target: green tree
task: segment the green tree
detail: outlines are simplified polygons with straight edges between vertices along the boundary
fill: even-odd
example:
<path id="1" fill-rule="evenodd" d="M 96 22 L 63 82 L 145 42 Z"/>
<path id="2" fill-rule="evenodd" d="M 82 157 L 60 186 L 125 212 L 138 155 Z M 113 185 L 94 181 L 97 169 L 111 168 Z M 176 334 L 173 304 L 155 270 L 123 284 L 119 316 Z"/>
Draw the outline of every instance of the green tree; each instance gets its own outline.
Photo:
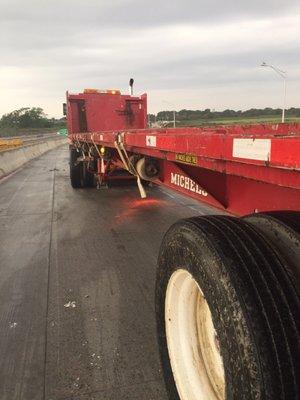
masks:
<path id="1" fill-rule="evenodd" d="M 3 115 L 0 121 L 0 127 L 26 128 L 30 128 L 51 127 L 52 125 L 52 121 L 47 119 L 47 117 L 42 108 L 38 107 L 24 107 L 22 108 Z"/>

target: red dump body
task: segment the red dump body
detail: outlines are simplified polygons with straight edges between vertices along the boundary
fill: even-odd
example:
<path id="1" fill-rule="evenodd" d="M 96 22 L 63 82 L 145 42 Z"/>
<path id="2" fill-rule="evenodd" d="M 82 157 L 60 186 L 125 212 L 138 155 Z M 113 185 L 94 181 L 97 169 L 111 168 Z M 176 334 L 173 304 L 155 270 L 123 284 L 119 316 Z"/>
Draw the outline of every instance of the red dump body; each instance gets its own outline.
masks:
<path id="1" fill-rule="evenodd" d="M 87 114 L 87 128 L 85 132 L 76 131 L 72 106 L 73 96 L 68 96 L 68 107 L 69 137 L 72 143 L 83 143 L 115 149 L 116 140 L 121 142 L 128 153 L 147 157 L 155 160 L 159 167 L 159 175 L 154 183 L 166 186 L 218 208 L 240 215 L 247 214 L 256 211 L 287 210 L 300 210 L 300 124 L 285 124 L 237 126 L 198 128 L 142 129 L 128 129 L 127 121 L 123 120 L 123 129 L 113 120 L 117 127 L 112 127 L 108 130 L 104 129 L 92 129 L 98 126 L 110 127 L 110 119 L 103 120 L 104 114 L 98 107 L 100 103 L 95 100 L 86 102 Z M 113 104 L 109 100 L 104 108 L 108 114 L 115 112 Z M 145 96 L 135 100 L 146 101 Z M 144 103 L 141 110 L 147 110 Z M 116 119 L 121 125 L 121 120 Z M 146 120 L 144 115 L 144 125 Z"/>
<path id="2" fill-rule="evenodd" d="M 67 113 L 68 131 L 71 133 L 130 129 L 142 129 L 147 127 L 147 98 L 146 94 L 136 97 L 128 95 L 121 95 L 119 91 L 96 91 L 91 89 L 79 94 L 71 94 L 67 93 Z"/>

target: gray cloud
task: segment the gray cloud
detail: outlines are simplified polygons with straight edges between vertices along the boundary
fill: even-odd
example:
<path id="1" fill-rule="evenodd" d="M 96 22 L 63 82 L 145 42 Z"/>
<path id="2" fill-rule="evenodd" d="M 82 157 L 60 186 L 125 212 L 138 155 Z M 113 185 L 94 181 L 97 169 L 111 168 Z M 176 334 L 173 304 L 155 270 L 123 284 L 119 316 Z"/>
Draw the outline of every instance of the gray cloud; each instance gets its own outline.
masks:
<path id="1" fill-rule="evenodd" d="M 195 90 L 212 90 L 216 108 L 255 106 L 262 103 L 261 95 L 256 96 L 253 88 L 257 87 L 258 94 L 263 81 L 269 88 L 270 93 L 277 93 L 278 81 L 271 71 L 263 71 L 257 67 L 262 60 L 269 61 L 289 71 L 290 88 L 289 97 L 294 106 L 298 100 L 300 71 L 300 7 L 297 1 L 267 0 L 263 2 L 256 0 L 250 1 L 242 0 L 184 1 L 90 0 L 86 2 L 76 0 L 70 1 L 2 1 L 0 7 L 0 43 L 1 49 L 0 82 L 2 97 L 0 104 L 0 115 L 19 105 L 36 104 L 41 105 L 51 114 L 60 114 L 60 103 L 66 89 L 79 90 L 85 87 L 126 87 L 128 78 L 132 75 L 137 79 L 137 90 L 148 90 L 151 98 L 150 105 L 156 112 L 161 106 L 161 98 L 152 98 L 159 95 L 170 98 L 179 108 L 183 98 L 192 98 Z M 247 97 L 242 95 L 240 102 L 230 90 L 238 85 L 243 90 L 250 90 L 252 94 Z M 266 96 L 265 105 L 272 105 L 277 102 Z M 187 107 L 197 107 L 194 99 Z"/>
<path id="2" fill-rule="evenodd" d="M 41 26 L 62 23 L 67 27 L 71 24 L 76 23 L 82 26 L 88 23 L 92 26 L 103 27 L 111 26 L 126 27 L 133 29 L 140 27 L 162 25 L 181 22 L 194 23 L 200 22 L 208 24 L 225 19 L 260 17 L 287 14 L 299 5 L 298 0 L 254 0 L 250 1 L 242 0 L 238 1 L 234 0 L 221 1 L 217 0 L 204 1 L 198 0 L 176 1 L 170 0 L 166 1 L 156 0 L 149 1 L 133 0 L 89 0 L 89 2 L 68 0 L 63 1 L 29 0 L 25 3 L 16 0 L 8 1 L 3 0 L 1 8 L 1 17 L 2 21 L 40 23 Z"/>

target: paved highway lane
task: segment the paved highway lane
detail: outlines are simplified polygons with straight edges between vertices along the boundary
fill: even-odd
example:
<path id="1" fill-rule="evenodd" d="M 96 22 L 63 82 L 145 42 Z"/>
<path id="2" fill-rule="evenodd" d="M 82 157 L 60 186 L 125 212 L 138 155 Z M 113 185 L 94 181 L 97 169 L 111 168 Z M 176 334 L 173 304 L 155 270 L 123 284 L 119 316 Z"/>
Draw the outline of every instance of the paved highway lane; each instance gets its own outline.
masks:
<path id="1" fill-rule="evenodd" d="M 86 400 L 90 399 L 113 400 L 159 400 L 166 399 L 155 336 L 154 293 L 156 261 L 162 236 L 171 224 L 180 218 L 214 212 L 211 208 L 200 205 L 194 201 L 157 187 L 147 189 L 149 196 L 146 200 L 139 199 L 136 187 L 114 187 L 110 189 L 72 189 L 69 183 L 68 170 L 68 148 L 65 146 L 52 151 L 29 163 L 23 169 L 0 182 L 0 400 L 7 400 L 64 400 Z"/>

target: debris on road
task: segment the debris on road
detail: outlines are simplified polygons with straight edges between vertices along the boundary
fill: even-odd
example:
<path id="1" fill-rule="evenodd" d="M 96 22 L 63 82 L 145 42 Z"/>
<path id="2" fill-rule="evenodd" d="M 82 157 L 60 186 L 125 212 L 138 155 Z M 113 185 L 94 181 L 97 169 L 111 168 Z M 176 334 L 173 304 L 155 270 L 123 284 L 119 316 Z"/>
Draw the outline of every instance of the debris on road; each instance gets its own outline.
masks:
<path id="1" fill-rule="evenodd" d="M 64 307 L 69 308 L 75 308 L 76 306 L 76 302 L 74 301 L 69 301 L 68 303 L 64 304 Z"/>

